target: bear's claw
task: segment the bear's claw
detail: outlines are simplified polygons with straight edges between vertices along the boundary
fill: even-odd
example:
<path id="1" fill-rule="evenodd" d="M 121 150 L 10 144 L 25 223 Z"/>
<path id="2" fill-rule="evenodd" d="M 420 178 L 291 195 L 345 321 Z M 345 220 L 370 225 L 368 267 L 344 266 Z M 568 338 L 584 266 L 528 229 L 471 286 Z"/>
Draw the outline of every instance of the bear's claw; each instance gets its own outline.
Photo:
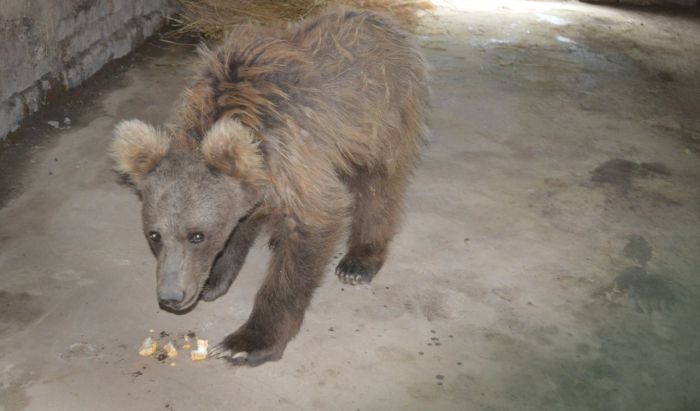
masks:
<path id="1" fill-rule="evenodd" d="M 341 282 L 352 285 L 366 284 L 370 283 L 375 275 L 379 270 L 380 266 L 376 268 L 376 264 L 368 264 L 360 259 L 345 255 L 336 268 L 336 274 Z"/>
<path id="2" fill-rule="evenodd" d="M 227 360 L 230 364 L 238 366 L 247 366 L 254 367 L 270 361 L 278 361 L 282 356 L 284 349 L 276 346 L 266 348 L 254 349 L 241 349 L 244 343 L 242 339 L 238 339 L 235 334 L 228 337 L 223 341 L 210 349 L 209 354 L 212 358 L 223 359 Z"/>
<path id="3" fill-rule="evenodd" d="M 245 359 L 248 357 L 248 353 L 246 351 L 242 351 L 235 354 L 231 357 L 232 360 L 241 359 Z"/>
<path id="4" fill-rule="evenodd" d="M 212 358 L 221 358 L 221 355 L 227 350 L 224 346 L 223 343 L 219 343 L 212 347 L 208 352 L 208 356 Z"/>

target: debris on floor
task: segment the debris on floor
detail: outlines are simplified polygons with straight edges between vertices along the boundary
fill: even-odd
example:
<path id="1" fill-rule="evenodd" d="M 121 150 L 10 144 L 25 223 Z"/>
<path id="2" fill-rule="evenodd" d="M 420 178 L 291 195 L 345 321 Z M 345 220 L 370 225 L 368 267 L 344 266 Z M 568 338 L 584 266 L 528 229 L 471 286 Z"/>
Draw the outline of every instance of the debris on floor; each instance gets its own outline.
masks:
<path id="1" fill-rule="evenodd" d="M 153 357 L 161 363 L 178 356 L 178 347 L 185 349 L 191 349 L 190 354 L 191 361 L 200 361 L 206 359 L 208 355 L 208 340 L 196 338 L 196 334 L 191 331 L 179 334 L 173 334 L 162 330 L 157 336 L 149 336 L 145 338 L 139 350 L 139 355 L 143 357 Z M 196 340 L 197 344 L 196 348 L 192 349 L 191 340 Z M 175 366 L 175 361 L 170 361 L 169 366 Z M 155 334 L 155 330 L 151 329 L 149 334 Z"/>

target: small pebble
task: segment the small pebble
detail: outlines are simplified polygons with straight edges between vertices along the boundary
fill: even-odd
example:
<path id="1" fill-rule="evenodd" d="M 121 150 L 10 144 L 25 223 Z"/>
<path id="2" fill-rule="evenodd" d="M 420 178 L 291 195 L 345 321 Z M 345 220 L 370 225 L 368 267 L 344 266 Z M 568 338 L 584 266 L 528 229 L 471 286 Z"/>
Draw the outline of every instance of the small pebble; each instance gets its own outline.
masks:
<path id="1" fill-rule="evenodd" d="M 331 326 L 328 330 L 328 331 L 333 332 L 334 330 L 333 326 L 332 328 Z"/>
<path id="2" fill-rule="evenodd" d="M 417 353 L 420 355 L 424 355 L 424 352 L 420 351 L 422 352 Z"/>
<path id="3" fill-rule="evenodd" d="M 435 334 L 437 332 L 434 330 L 430 330 L 432 334 Z"/>
<path id="4" fill-rule="evenodd" d="M 463 365 L 462 364 L 462 362 L 457 362 L 456 364 L 459 366 Z"/>
<path id="5" fill-rule="evenodd" d="M 441 385 L 439 386 L 443 385 L 443 382 L 442 381 L 438 381 L 437 384 L 437 385 Z"/>
<path id="6" fill-rule="evenodd" d="M 438 374 L 434 377 L 439 380 L 443 380 L 445 378 L 444 375 Z"/>
<path id="7" fill-rule="evenodd" d="M 434 341 L 439 341 L 439 338 L 437 337 L 431 337 L 431 340 Z"/>

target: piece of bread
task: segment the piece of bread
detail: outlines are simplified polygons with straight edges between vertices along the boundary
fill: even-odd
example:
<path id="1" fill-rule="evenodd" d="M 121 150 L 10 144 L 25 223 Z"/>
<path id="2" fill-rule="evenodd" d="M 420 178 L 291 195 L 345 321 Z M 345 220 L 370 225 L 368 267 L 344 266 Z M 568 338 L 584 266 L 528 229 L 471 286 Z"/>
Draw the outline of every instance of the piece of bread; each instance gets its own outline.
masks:
<path id="1" fill-rule="evenodd" d="M 165 352 L 168 357 L 175 357 L 179 354 L 175 346 L 172 341 L 169 341 L 163 348 Z"/>
<path id="2" fill-rule="evenodd" d="M 155 341 L 149 336 L 143 342 L 139 350 L 139 355 L 145 357 L 151 356 L 152 355 L 156 352 L 157 348 L 157 342 Z"/>
<path id="3" fill-rule="evenodd" d="M 197 348 L 190 352 L 190 357 L 192 361 L 200 361 L 206 359 L 208 354 L 208 340 L 197 339 Z"/>

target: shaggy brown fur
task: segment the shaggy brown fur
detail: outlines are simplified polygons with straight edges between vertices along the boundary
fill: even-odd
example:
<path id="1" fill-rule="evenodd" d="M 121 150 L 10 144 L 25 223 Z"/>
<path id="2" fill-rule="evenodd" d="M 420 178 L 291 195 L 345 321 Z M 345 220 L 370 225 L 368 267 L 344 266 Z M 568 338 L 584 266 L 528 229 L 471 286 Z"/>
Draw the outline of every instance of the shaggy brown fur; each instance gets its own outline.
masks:
<path id="1" fill-rule="evenodd" d="M 352 218 L 348 252 L 335 270 L 342 281 L 352 283 L 369 282 L 385 261 L 388 244 L 397 231 L 406 183 L 416 163 L 425 133 L 425 110 L 428 94 L 426 65 L 413 39 L 390 20 L 372 12 L 339 9 L 281 30 L 249 26 L 238 26 L 216 51 L 202 50 L 205 69 L 186 93 L 177 122 L 170 127 L 170 149 L 164 154 L 157 131 L 143 124 L 144 137 L 135 140 L 119 126 L 114 148 L 119 170 L 130 175 L 144 195 L 144 230 L 159 242 L 151 244 L 158 256 L 162 247 L 177 247 L 193 235 L 180 226 L 212 227 L 213 233 L 200 232 L 213 240 L 196 245 L 195 262 L 172 262 L 159 257 L 159 297 L 175 310 L 188 308 L 176 300 L 191 301 L 193 293 L 200 293 L 203 300 L 212 300 L 227 292 L 262 224 L 270 226 L 274 251 L 266 280 L 258 293 L 250 319 L 218 348 L 230 351 L 234 362 L 255 365 L 280 358 L 288 342 L 298 333 L 305 311 L 340 236 L 346 215 Z M 207 212 L 183 214 L 181 210 L 209 206 L 213 201 L 221 204 Z M 160 267 L 178 267 L 194 267 L 195 274 L 177 274 Z M 217 226 L 210 214 L 226 212 L 228 217 Z M 162 214 L 179 224 L 163 224 Z M 204 217 L 211 225 L 199 223 Z"/>

